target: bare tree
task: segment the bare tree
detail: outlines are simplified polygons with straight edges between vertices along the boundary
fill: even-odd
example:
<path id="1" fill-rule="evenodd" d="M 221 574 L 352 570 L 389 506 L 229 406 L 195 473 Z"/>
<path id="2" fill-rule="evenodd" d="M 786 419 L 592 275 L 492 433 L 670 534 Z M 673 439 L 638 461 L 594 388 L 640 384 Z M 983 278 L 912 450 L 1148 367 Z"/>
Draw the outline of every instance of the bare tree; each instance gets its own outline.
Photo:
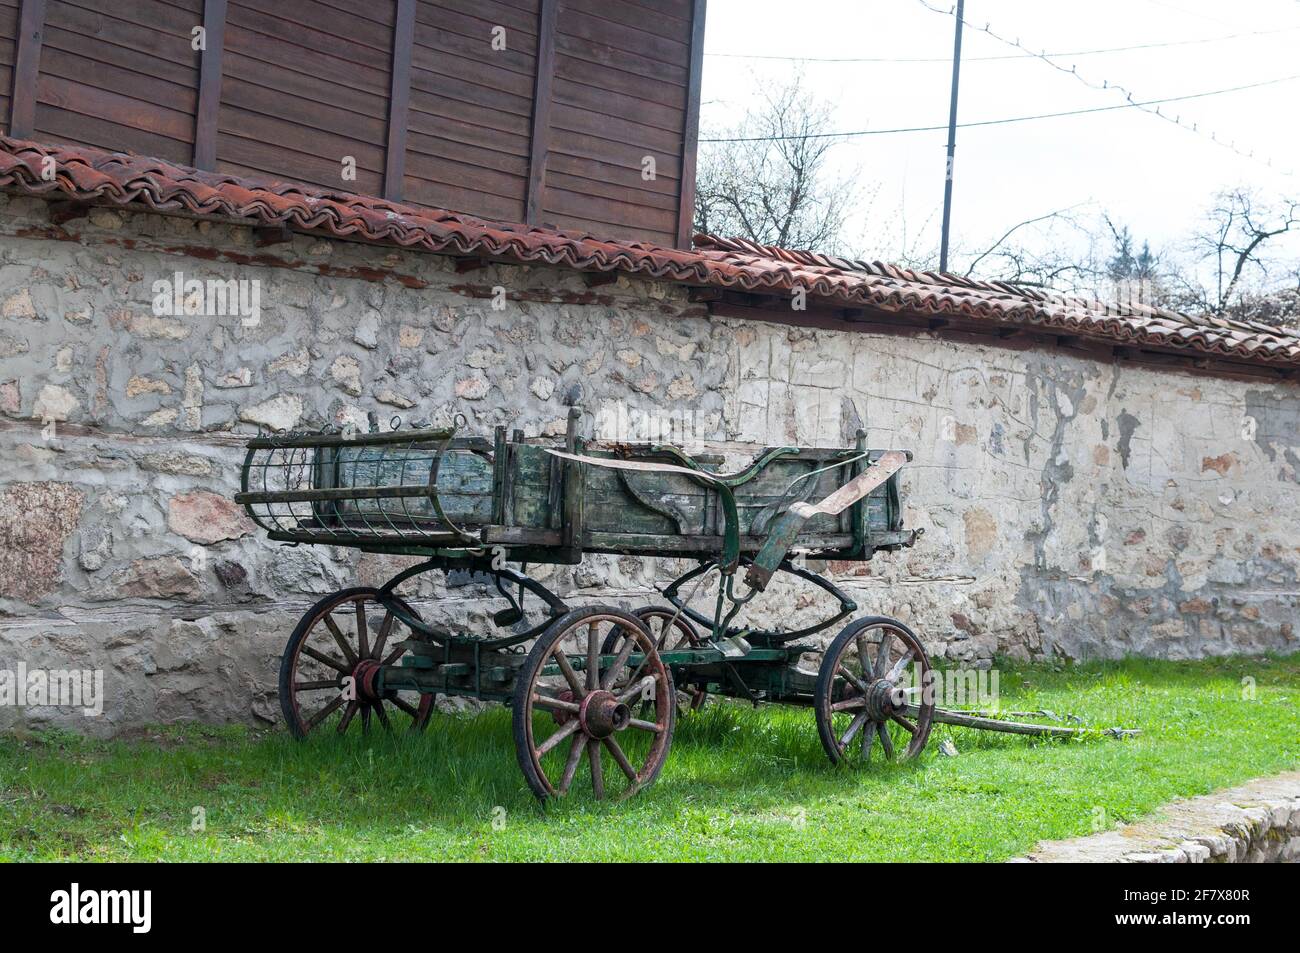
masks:
<path id="1" fill-rule="evenodd" d="M 833 177 L 826 162 L 837 141 L 825 135 L 830 132 L 830 109 L 806 92 L 798 78 L 788 85 L 774 88 L 765 93 L 761 106 L 747 113 L 738 126 L 703 137 L 730 141 L 701 142 L 695 204 L 695 226 L 698 231 L 746 238 L 762 244 L 830 252 L 843 251 L 843 228 L 855 198 L 853 181 Z"/>
<path id="2" fill-rule="evenodd" d="M 1252 192 L 1241 188 L 1219 193 L 1207 217 L 1206 227 L 1195 236 L 1194 241 L 1205 259 L 1212 259 L 1215 266 L 1216 287 L 1214 299 L 1205 301 L 1213 313 L 1221 315 L 1230 310 L 1235 294 L 1240 302 L 1260 295 L 1241 293 L 1243 279 L 1249 271 L 1256 271 L 1260 278 L 1267 279 L 1272 263 L 1265 255 L 1269 241 L 1300 226 L 1300 203 L 1290 200 L 1274 204 L 1260 202 Z"/>

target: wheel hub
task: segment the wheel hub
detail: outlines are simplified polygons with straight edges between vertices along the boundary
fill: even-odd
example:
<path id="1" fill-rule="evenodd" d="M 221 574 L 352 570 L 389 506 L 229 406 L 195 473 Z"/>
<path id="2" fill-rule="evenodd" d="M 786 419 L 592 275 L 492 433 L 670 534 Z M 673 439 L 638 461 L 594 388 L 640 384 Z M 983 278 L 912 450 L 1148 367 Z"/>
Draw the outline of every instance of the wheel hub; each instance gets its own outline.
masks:
<path id="1" fill-rule="evenodd" d="M 597 690 L 587 694 L 581 703 L 578 715 L 582 730 L 591 737 L 600 739 L 627 728 L 631 720 L 631 711 L 625 703 L 621 702 L 609 691 Z"/>
<path id="2" fill-rule="evenodd" d="M 377 689 L 377 677 L 382 666 L 377 660 L 369 659 L 363 659 L 358 662 L 353 671 L 352 675 L 358 699 L 372 702 L 380 698 Z"/>
<path id="3" fill-rule="evenodd" d="M 906 692 L 894 682 L 884 679 L 878 679 L 869 684 L 865 697 L 865 708 L 873 721 L 883 721 L 894 713 L 902 710 L 907 702 Z"/>

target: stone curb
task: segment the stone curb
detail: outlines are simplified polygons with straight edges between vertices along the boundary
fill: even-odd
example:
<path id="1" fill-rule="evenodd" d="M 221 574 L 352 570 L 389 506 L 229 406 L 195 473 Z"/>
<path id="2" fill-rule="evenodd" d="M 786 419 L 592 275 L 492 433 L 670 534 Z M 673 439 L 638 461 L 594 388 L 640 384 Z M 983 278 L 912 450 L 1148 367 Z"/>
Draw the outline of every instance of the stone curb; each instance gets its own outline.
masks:
<path id="1" fill-rule="evenodd" d="M 1011 860 L 1020 863 L 1241 863 L 1300 862 L 1300 771 L 1255 780 L 1235 788 L 1171 803 L 1160 809 L 1157 816 L 1113 830 L 1066 840 L 1041 842 L 1029 855 Z"/>

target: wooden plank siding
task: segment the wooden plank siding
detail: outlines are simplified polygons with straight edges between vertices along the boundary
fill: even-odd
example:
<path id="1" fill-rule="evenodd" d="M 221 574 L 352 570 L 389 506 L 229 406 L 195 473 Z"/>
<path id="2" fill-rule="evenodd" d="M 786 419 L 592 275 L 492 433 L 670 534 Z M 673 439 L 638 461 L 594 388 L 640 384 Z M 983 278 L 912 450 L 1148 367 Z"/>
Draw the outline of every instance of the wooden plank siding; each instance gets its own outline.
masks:
<path id="1" fill-rule="evenodd" d="M 542 217 L 548 224 L 619 238 L 633 238 L 670 246 L 676 243 L 689 72 L 691 0 L 558 0 L 556 55 L 548 165 Z M 642 173 L 647 157 L 654 160 L 654 179 L 645 179 Z"/>
<path id="2" fill-rule="evenodd" d="M 366 0 L 98 0 L 25 0 L 41 23 L 39 41 L 30 45 L 31 95 L 21 105 L 32 117 L 32 137 L 152 155 L 183 165 L 326 187 L 511 222 L 526 222 L 669 245 L 681 241 L 684 210 L 693 189 L 693 163 L 682 154 L 694 138 L 691 96 L 698 98 L 703 0 Z M 22 0 L 0 0 L 0 124 L 10 120 Z M 192 30 L 206 24 L 208 51 L 193 50 Z M 356 159 L 356 179 L 343 179 L 344 156 Z M 642 177 L 647 156 L 654 160 L 655 177 Z M 502 29 L 506 48 L 493 49 L 494 35 Z"/>
<path id="3" fill-rule="evenodd" d="M 144 0 L 108 5 L 88 0 L 47 0 L 38 80 L 36 84 L 33 138 L 65 141 L 111 149 L 125 149 L 186 164 L 192 156 L 199 54 L 192 47 L 192 29 L 202 23 L 202 0 Z"/>
<path id="4" fill-rule="evenodd" d="M 372 15 L 361 18 L 320 0 L 228 0 L 222 68 L 221 105 L 217 125 L 216 169 L 222 171 L 257 174 L 372 195 L 382 195 L 387 141 L 387 118 L 391 81 L 392 24 L 397 0 L 370 0 L 364 5 Z M 355 179 L 344 179 L 345 157 L 355 159 Z"/>
<path id="5" fill-rule="evenodd" d="M 408 136 L 403 197 L 411 202 L 515 222 L 524 220 L 529 167 L 530 131 L 538 46 L 539 0 L 485 0 L 471 4 L 456 0 L 418 0 L 413 42 Z M 503 28 L 505 50 L 493 50 L 493 30 Z"/>
<path id="6" fill-rule="evenodd" d="M 0 0 L 0 131 L 8 135 L 10 116 L 14 65 L 16 52 L 15 40 L 18 32 L 19 14 L 19 0 Z"/>

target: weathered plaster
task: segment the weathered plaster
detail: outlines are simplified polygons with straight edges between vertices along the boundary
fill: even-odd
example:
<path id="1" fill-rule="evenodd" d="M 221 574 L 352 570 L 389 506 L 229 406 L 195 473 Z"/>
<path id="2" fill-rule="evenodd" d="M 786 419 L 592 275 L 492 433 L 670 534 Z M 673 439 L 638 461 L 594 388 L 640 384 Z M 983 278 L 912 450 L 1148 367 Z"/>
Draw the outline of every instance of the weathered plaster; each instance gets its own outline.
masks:
<path id="1" fill-rule="evenodd" d="M 92 732 L 163 718 L 274 718 L 275 660 L 297 616 L 319 595 L 359 581 L 380 582 L 400 561 L 338 549 L 274 547 L 222 502 L 237 490 L 242 441 L 259 426 L 296 426 L 445 423 L 461 411 L 479 433 L 498 424 L 560 434 L 569 400 L 610 419 L 619 407 L 691 422 L 708 439 L 840 445 L 865 425 L 872 446 L 906 446 L 917 453 L 903 480 L 908 523 L 927 532 L 916 549 L 831 569 L 866 609 L 897 615 L 917 626 L 936 656 L 986 666 L 994 656 L 1182 656 L 1300 649 L 1299 393 L 1294 389 L 1090 362 L 1051 352 L 986 348 L 933 335 L 879 336 L 711 318 L 677 286 L 624 279 L 594 288 L 564 269 L 494 266 L 458 274 L 451 259 L 302 237 L 260 249 L 247 228 L 102 211 L 54 228 L 40 200 L 0 198 L 0 506 L 26 511 L 0 537 L 0 665 L 103 667 L 109 699 Z M 577 568 L 538 568 L 571 601 L 641 605 L 673 567 L 664 561 L 596 557 Z M 261 320 L 153 314 L 151 283 L 180 271 L 188 278 L 259 279 Z M 421 611 L 486 627 L 484 592 L 475 584 L 420 589 Z M 756 610 L 766 619 L 812 618 L 819 607 L 803 594 L 776 586 Z M 0 710 L 0 728 L 71 718 L 65 712 Z M 508 292 L 504 310 L 491 305 L 496 287 Z"/>

